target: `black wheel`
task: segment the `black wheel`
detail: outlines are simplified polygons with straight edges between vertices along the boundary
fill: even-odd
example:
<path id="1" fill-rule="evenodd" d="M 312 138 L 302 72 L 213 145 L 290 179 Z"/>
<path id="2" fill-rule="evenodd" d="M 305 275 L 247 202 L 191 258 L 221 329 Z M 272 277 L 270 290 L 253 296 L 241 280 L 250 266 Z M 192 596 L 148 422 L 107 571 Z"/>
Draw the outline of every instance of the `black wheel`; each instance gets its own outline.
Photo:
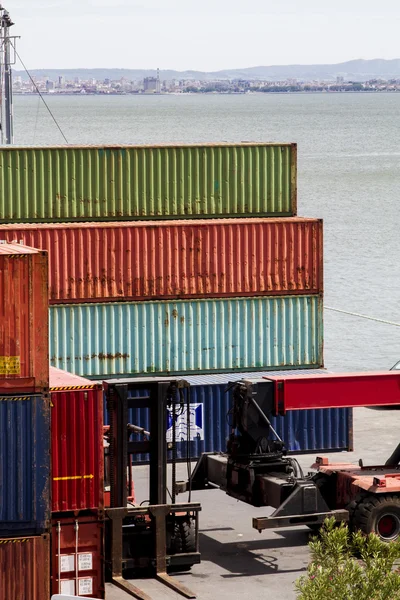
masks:
<path id="1" fill-rule="evenodd" d="M 382 495 L 367 495 L 356 505 L 353 515 L 353 527 L 359 529 L 367 534 L 374 533 L 378 535 L 382 541 L 388 542 L 396 540 L 400 537 L 400 498 L 396 496 Z"/>
<path id="2" fill-rule="evenodd" d="M 355 525 L 354 527 L 354 522 L 355 512 L 358 505 L 358 504 L 364 500 L 366 494 L 364 492 L 357 495 L 346 507 L 349 513 L 349 516 L 348 527 L 350 531 L 354 531 Z"/>
<path id="3" fill-rule="evenodd" d="M 190 519 L 185 518 L 183 519 L 176 519 L 174 526 L 174 531 L 171 539 L 169 552 L 171 555 L 180 554 L 192 553 L 196 552 L 196 544 L 195 527 L 194 522 Z M 168 571 L 175 572 L 189 571 L 192 566 L 191 564 L 186 564 L 188 565 L 171 566 Z"/>
<path id="4" fill-rule="evenodd" d="M 187 518 L 183 519 L 176 519 L 174 526 L 174 532 L 171 539 L 171 554 L 191 553 L 196 551 L 195 529 L 193 521 Z"/>

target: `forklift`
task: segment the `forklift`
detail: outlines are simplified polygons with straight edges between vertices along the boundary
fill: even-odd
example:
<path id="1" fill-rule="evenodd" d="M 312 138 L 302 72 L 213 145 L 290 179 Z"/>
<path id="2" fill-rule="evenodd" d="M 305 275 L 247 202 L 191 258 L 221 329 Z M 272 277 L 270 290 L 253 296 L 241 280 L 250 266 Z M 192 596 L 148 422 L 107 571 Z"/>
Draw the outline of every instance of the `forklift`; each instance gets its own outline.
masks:
<path id="1" fill-rule="evenodd" d="M 327 517 L 333 517 L 339 522 L 348 522 L 351 528 L 378 535 L 381 540 L 388 542 L 400 538 L 400 443 L 384 465 L 364 466 L 362 460 L 356 465 L 345 463 L 329 463 L 328 458 L 318 457 L 313 467 L 316 471 L 304 474 L 295 458 L 287 456 L 285 444 L 272 427 L 271 416 L 283 415 L 292 410 L 355 407 L 400 406 L 400 370 L 396 369 L 380 373 L 358 373 L 294 376 L 272 376 L 259 379 L 244 379 L 231 385 L 234 400 L 230 411 L 231 430 L 226 453 L 206 453 L 201 456 L 189 480 L 176 483 L 178 492 L 211 488 L 220 488 L 230 496 L 256 507 L 271 507 L 275 509 L 271 516 L 261 516 L 253 519 L 253 527 L 261 533 L 265 529 L 306 525 L 313 530 L 318 530 Z"/>
<path id="2" fill-rule="evenodd" d="M 105 548 L 106 579 L 139 600 L 150 600 L 149 596 L 127 579 L 144 574 L 153 575 L 160 582 L 186 598 L 196 597 L 189 589 L 170 575 L 171 571 L 189 570 L 191 566 L 200 562 L 199 543 L 199 514 L 201 507 L 199 503 L 190 502 L 190 487 L 188 502 L 177 503 L 175 495 L 176 483 L 176 416 L 190 401 L 190 393 L 184 394 L 184 390 L 188 390 L 189 385 L 185 380 L 162 378 L 108 380 L 103 383 L 110 423 L 106 431 L 107 443 L 105 479 L 110 488 L 109 505 L 106 509 Z M 149 456 L 149 477 L 148 504 L 136 504 L 132 496 L 132 456 L 147 452 Z M 167 448 L 166 435 L 168 410 L 173 414 L 173 436 L 170 451 L 172 455 L 172 494 L 167 502 Z M 144 408 L 150 411 L 150 433 L 129 422 L 129 409 Z"/>

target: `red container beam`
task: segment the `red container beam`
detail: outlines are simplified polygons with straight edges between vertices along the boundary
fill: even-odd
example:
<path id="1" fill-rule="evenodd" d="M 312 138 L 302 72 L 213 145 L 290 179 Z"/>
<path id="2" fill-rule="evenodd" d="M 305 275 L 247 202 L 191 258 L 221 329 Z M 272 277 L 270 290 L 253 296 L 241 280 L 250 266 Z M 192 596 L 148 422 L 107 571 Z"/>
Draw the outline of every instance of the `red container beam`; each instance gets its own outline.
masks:
<path id="1" fill-rule="evenodd" d="M 17 240 L 49 251 L 50 278 L 49 295 L 52 304 L 80 302 L 121 301 L 182 298 L 304 294 L 317 294 L 323 291 L 323 241 L 322 220 L 301 218 L 261 219 L 242 219 L 195 220 L 147 222 L 16 225 L 0 225 L 0 238 L 8 241 Z"/>
<path id="2" fill-rule="evenodd" d="M 102 386 L 85 379 L 50 367 L 51 417 L 52 498 L 52 512 L 91 510 L 98 510 L 104 508 L 104 469 L 103 446 L 103 393 Z"/>
<path id="3" fill-rule="evenodd" d="M 373 406 L 400 405 L 400 372 L 384 372 L 362 373 L 328 374 L 323 377 L 309 376 L 288 377 L 282 376 L 267 376 L 263 378 L 273 382 L 275 390 L 275 406 L 278 413 L 285 415 L 285 411 L 327 408 L 363 407 Z"/>
<path id="4" fill-rule="evenodd" d="M 17 244 L 0 244 L 0 394 L 43 393 L 49 387 L 49 360 L 48 349 L 49 345 L 48 322 L 48 271 L 47 252 L 33 249 Z"/>

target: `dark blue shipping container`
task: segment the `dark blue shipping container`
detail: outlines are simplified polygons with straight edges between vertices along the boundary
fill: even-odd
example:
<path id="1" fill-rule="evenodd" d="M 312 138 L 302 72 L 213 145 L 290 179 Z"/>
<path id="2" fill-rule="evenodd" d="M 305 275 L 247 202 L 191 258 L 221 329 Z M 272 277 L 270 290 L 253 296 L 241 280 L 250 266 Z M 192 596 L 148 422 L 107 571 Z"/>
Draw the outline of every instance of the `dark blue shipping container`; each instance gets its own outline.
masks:
<path id="1" fill-rule="evenodd" d="M 48 396 L 34 395 L 0 396 L 0 535 L 5 536 L 12 535 L 23 536 L 41 534 L 48 530 L 50 520 L 50 401 Z"/>
<path id="2" fill-rule="evenodd" d="M 228 413 L 231 406 L 231 391 L 226 393 L 228 383 L 244 378 L 250 379 L 279 374 L 282 372 L 235 373 L 187 376 L 182 377 L 190 383 L 189 393 L 191 406 L 190 427 L 190 458 L 198 458 L 202 452 L 223 452 L 226 448 L 226 441 L 230 433 Z M 352 409 L 338 409 L 306 410 L 288 412 L 287 416 L 273 418 L 272 423 L 278 434 L 285 442 L 290 453 L 313 453 L 323 451 L 348 451 L 353 449 L 353 440 Z M 177 418 L 177 459 L 186 459 L 188 446 L 187 416 L 186 410 Z M 138 425 L 149 431 L 150 422 L 148 409 L 131 409 L 129 417 L 130 423 Z M 305 370 L 292 372 L 284 371 L 285 375 L 318 374 L 325 375 L 326 371 Z M 169 416 L 167 426 L 167 440 L 172 441 L 172 417 Z M 149 394 L 146 390 L 131 392 L 131 396 L 145 396 Z M 143 454 L 136 457 L 137 462 L 148 462 L 148 456 Z M 108 417 L 105 404 L 104 424 L 108 424 Z"/>

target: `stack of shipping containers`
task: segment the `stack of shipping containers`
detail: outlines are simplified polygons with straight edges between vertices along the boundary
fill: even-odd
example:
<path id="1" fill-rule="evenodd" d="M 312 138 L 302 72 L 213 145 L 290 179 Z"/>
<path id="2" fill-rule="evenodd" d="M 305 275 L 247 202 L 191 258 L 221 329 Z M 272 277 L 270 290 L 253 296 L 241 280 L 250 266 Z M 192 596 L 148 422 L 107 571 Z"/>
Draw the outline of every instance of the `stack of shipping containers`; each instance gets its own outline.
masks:
<path id="1" fill-rule="evenodd" d="M 0 234 L 0 240 L 22 240 L 29 245 L 50 250 L 50 364 L 78 375 L 96 379 L 124 376 L 181 375 L 192 380 L 193 430 L 199 443 L 193 443 L 193 458 L 201 451 L 225 449 L 227 396 L 220 393 L 226 382 L 246 374 L 282 369 L 317 369 L 323 366 L 322 292 L 323 288 L 322 220 L 297 218 L 297 160 L 295 144 L 223 144 L 198 146 L 14 148 L 0 154 L 0 168 L 5 175 L 4 189 L 12 193 L 13 205 L 0 204 Z M 351 448 L 351 410 L 336 411 L 302 411 L 280 422 L 292 451 Z M 147 417 L 143 412 L 135 416 L 143 426 Z"/>
<path id="2" fill-rule="evenodd" d="M 48 267 L 47 252 L 18 244 L 0 243 L 0 598 L 10 600 L 49 600 L 51 593 L 77 594 L 104 598 L 104 558 L 103 411 L 103 394 L 101 385 L 52 368 L 49 375 L 48 286 Z"/>
<path id="3" fill-rule="evenodd" d="M 52 518 L 51 523 L 51 590 L 53 594 L 77 595 L 104 598 L 104 511 L 103 456 L 103 397 L 102 386 L 82 378 L 54 368 L 50 368 L 51 430 L 51 458 L 52 462 L 51 491 Z"/>
<path id="4" fill-rule="evenodd" d="M 50 593 L 50 420 L 48 341 L 48 272 L 47 253 L 17 244 L 0 244 L 0 598 L 10 600 L 48 600 Z"/>

